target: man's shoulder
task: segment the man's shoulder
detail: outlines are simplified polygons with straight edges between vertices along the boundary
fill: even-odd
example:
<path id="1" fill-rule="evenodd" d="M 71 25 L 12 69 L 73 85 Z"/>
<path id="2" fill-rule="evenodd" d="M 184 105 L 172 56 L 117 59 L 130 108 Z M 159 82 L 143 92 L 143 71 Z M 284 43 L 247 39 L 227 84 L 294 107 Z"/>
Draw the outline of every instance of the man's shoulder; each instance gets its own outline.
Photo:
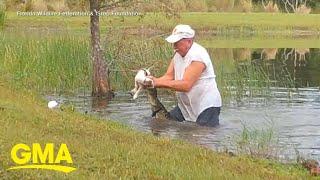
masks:
<path id="1" fill-rule="evenodd" d="M 198 52 L 201 51 L 199 52 L 203 51 L 207 52 L 205 48 L 201 45 L 195 42 L 193 42 L 193 49 Z"/>
<path id="2" fill-rule="evenodd" d="M 203 57 L 201 56 L 206 55 L 208 54 L 208 53 L 206 49 L 202 46 L 199 44 L 195 42 L 194 41 L 192 46 L 190 55 L 195 55 Z"/>

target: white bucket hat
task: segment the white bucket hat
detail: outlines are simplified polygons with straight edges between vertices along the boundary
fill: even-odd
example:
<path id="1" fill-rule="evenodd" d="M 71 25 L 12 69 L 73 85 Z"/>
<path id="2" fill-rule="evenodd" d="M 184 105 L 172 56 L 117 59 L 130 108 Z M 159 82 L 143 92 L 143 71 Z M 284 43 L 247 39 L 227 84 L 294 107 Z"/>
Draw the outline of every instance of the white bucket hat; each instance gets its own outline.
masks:
<path id="1" fill-rule="evenodd" d="M 184 38 L 193 38 L 195 34 L 195 31 L 188 25 L 187 25 L 180 24 L 176 26 L 173 30 L 171 35 L 166 38 L 166 41 L 170 43 L 174 43 Z"/>

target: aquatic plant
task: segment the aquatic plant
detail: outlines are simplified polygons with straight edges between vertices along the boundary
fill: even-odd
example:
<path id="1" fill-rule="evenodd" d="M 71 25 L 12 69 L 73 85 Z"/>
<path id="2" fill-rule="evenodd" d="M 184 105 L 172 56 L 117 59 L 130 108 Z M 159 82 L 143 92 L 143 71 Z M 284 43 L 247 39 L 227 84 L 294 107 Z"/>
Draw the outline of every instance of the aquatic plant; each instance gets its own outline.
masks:
<path id="1" fill-rule="evenodd" d="M 236 152 L 238 154 L 247 154 L 251 156 L 263 158 L 276 159 L 278 156 L 279 151 L 280 153 L 280 149 L 278 146 L 279 141 L 277 133 L 276 133 L 274 125 L 272 121 L 267 121 L 266 124 L 265 128 L 260 129 L 250 126 L 246 123 L 242 123 L 242 130 L 240 134 L 241 135 L 236 136 L 235 140 Z"/>

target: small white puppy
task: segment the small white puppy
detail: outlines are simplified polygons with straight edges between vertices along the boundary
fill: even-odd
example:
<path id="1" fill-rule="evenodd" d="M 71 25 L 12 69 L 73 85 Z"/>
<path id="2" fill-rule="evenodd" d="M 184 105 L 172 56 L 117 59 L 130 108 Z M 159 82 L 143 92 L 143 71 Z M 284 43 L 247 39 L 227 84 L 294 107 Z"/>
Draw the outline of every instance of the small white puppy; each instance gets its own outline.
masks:
<path id="1" fill-rule="evenodd" d="M 138 96 L 139 92 L 143 89 L 144 89 L 145 84 L 150 84 L 150 81 L 153 86 L 153 80 L 147 77 L 145 77 L 151 75 L 150 71 L 148 70 L 150 69 L 140 69 L 137 73 L 135 77 L 135 88 L 131 90 L 131 94 L 133 95 L 133 99 L 136 99 Z"/>

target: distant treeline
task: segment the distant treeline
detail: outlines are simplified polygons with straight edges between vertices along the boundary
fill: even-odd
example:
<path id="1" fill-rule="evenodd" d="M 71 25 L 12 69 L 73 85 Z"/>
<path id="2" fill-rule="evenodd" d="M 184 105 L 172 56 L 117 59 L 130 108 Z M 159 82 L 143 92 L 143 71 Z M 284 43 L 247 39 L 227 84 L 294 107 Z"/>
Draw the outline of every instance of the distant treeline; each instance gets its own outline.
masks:
<path id="1" fill-rule="evenodd" d="M 295 13 L 302 13 L 306 14 L 311 13 L 320 13 L 320 0 L 128 0 L 128 2 L 124 4 L 116 6 L 115 10 L 134 10 L 144 12 L 172 11 L 179 12 L 272 12 Z M 89 0 L 5 0 L 5 5 L 7 10 L 34 11 L 84 11 L 89 9 Z M 109 3 L 113 1 L 105 1 Z"/>

